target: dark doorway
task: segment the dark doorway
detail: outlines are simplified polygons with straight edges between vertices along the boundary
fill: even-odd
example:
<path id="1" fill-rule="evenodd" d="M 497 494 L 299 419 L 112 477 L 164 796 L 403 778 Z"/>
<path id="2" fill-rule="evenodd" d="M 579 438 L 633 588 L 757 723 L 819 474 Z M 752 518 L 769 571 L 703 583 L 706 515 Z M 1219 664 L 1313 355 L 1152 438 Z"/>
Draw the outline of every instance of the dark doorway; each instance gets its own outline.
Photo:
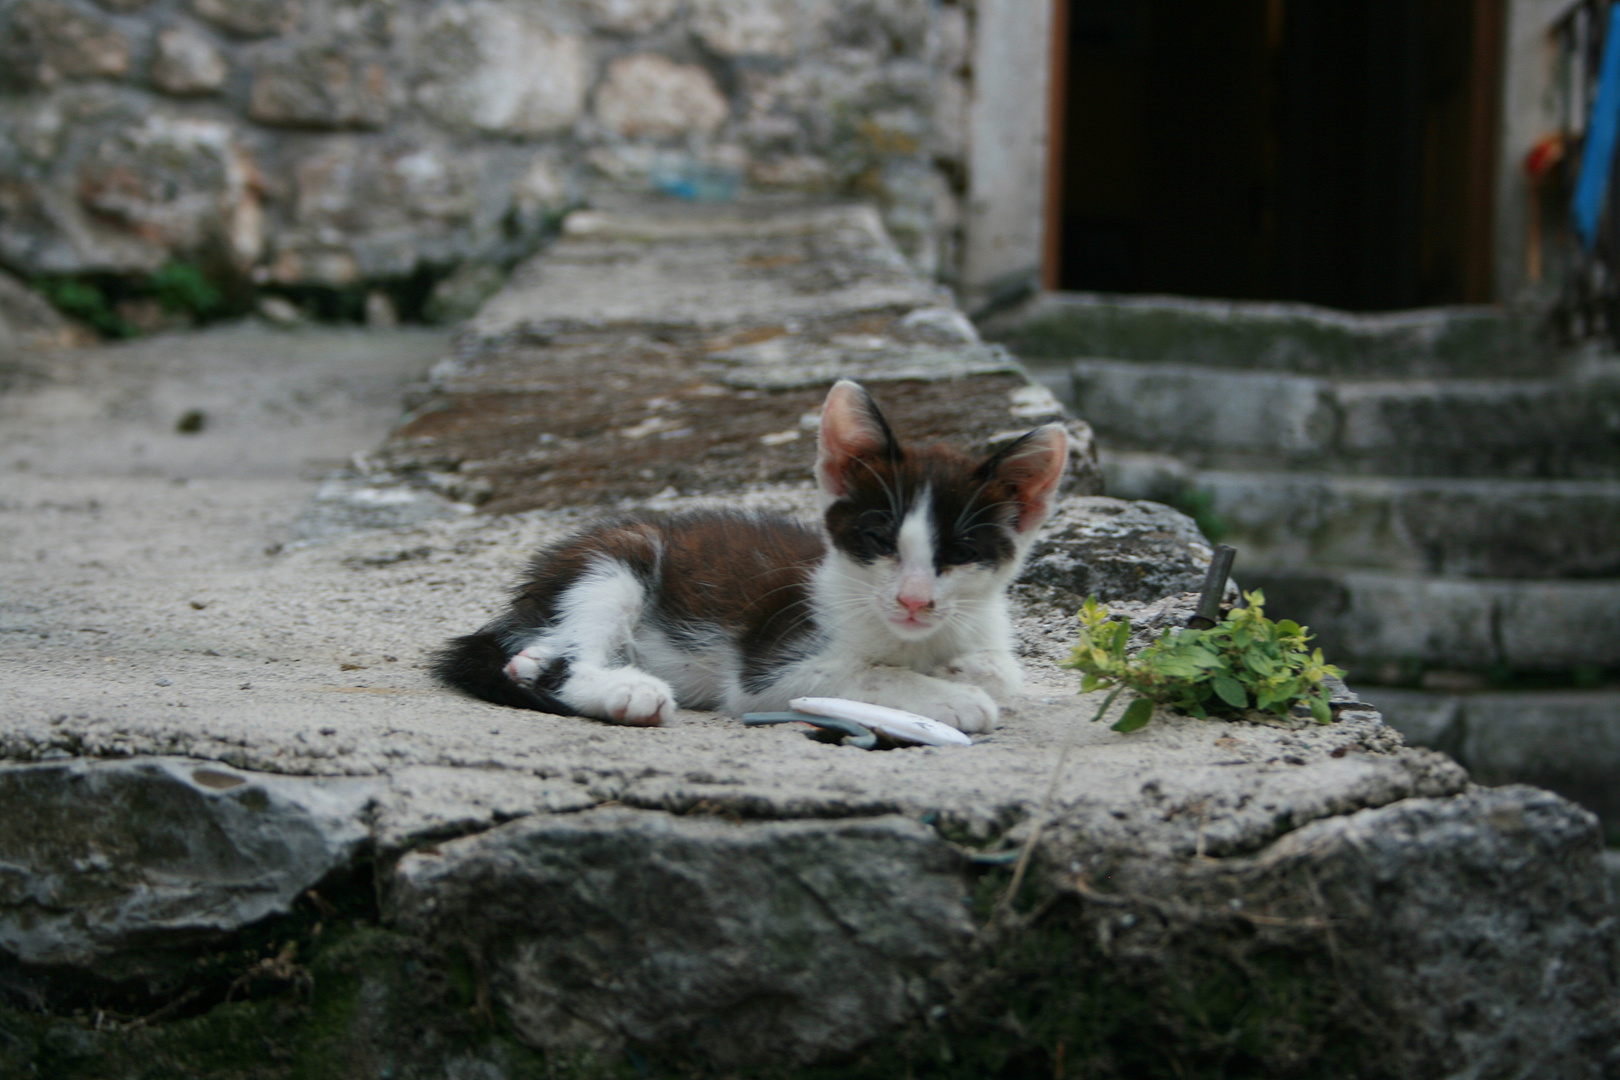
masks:
<path id="1" fill-rule="evenodd" d="M 1370 310 L 1489 300 L 1491 162 L 1494 157 L 1500 0 L 1068 0 L 1060 104 L 1055 254 L 1050 283 L 1066 289 L 1305 301 L 1349 309 Z"/>

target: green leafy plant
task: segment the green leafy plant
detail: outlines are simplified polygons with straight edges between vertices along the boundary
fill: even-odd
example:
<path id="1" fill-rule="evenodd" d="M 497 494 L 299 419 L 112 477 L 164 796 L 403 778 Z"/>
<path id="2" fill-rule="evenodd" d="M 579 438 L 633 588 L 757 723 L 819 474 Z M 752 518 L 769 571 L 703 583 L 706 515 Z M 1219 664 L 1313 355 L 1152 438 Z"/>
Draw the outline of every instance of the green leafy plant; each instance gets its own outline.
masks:
<path id="1" fill-rule="evenodd" d="M 118 338 L 134 336 L 135 330 L 117 314 L 103 289 L 91 281 L 70 277 L 43 278 L 34 283 L 36 288 L 60 311 L 89 325 L 104 336 Z"/>
<path id="2" fill-rule="evenodd" d="M 1320 724 L 1333 719 L 1323 679 L 1344 673 L 1324 660 L 1320 648 L 1306 651 L 1311 635 L 1291 619 L 1274 622 L 1263 615 L 1264 594 L 1257 590 L 1243 594 L 1247 605 L 1232 611 L 1226 620 L 1209 629 L 1166 630 L 1159 638 L 1132 657 L 1125 654 L 1131 624 L 1115 618 L 1091 596 L 1079 612 L 1081 630 L 1070 659 L 1063 666 L 1083 672 L 1082 692 L 1114 687 L 1094 719 L 1101 719 L 1120 690 L 1128 689 L 1138 694 L 1112 728 L 1118 731 L 1134 731 L 1149 722 L 1155 702 L 1168 705 L 1204 719 L 1213 711 L 1255 708 L 1286 716 L 1294 704 L 1303 701 Z"/>
<path id="3" fill-rule="evenodd" d="M 196 264 L 185 262 L 169 262 L 152 274 L 148 284 L 152 294 L 166 311 L 191 315 L 200 319 L 205 319 L 219 312 L 224 304 L 224 296 Z"/>

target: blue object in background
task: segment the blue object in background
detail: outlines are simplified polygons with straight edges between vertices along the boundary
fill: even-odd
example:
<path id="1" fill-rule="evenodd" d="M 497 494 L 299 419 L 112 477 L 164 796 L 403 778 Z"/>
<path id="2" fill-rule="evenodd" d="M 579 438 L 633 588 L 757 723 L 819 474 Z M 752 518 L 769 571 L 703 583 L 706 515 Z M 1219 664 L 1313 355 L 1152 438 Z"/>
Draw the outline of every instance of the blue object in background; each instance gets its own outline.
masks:
<path id="1" fill-rule="evenodd" d="M 1605 197 L 1612 172 L 1617 131 L 1620 126 L 1620 4 L 1610 7 L 1596 97 L 1589 120 L 1571 210 L 1574 227 L 1586 249 L 1591 250 L 1595 244 Z"/>

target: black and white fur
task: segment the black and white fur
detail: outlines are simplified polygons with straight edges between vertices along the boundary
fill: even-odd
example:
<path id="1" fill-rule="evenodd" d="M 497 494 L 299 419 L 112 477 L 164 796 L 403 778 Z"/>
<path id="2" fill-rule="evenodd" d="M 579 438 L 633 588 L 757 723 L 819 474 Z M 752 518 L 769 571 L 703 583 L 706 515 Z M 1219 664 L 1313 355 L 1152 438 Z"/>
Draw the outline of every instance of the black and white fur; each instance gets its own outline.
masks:
<path id="1" fill-rule="evenodd" d="M 842 380 L 828 394 L 820 424 L 816 474 L 825 511 L 821 529 L 781 516 L 714 510 L 668 516 L 634 515 L 603 522 L 536 555 L 507 612 L 481 630 L 450 642 L 434 665 L 441 680 L 491 702 L 635 725 L 661 724 L 679 707 L 742 712 L 784 709 L 791 698 L 806 695 L 846 697 L 922 713 L 969 732 L 988 731 L 998 719 L 997 701 L 1016 691 L 1022 676 L 1013 655 L 1006 593 L 1051 505 L 1067 459 L 1067 437 L 1059 424 L 1042 426 L 983 459 L 943 447 L 902 447 L 866 390 Z"/>

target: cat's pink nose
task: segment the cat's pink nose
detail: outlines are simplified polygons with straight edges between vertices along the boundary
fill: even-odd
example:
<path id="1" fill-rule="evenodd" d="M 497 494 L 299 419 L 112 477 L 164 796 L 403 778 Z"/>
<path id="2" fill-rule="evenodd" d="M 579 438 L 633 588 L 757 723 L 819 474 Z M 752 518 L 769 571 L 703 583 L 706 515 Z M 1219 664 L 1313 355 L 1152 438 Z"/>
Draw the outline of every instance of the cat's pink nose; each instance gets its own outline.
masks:
<path id="1" fill-rule="evenodd" d="M 933 609 L 934 601 L 929 597 L 918 595 L 910 595 L 903 592 L 897 595 L 898 602 L 905 608 L 909 616 L 916 617 L 919 613 Z"/>

